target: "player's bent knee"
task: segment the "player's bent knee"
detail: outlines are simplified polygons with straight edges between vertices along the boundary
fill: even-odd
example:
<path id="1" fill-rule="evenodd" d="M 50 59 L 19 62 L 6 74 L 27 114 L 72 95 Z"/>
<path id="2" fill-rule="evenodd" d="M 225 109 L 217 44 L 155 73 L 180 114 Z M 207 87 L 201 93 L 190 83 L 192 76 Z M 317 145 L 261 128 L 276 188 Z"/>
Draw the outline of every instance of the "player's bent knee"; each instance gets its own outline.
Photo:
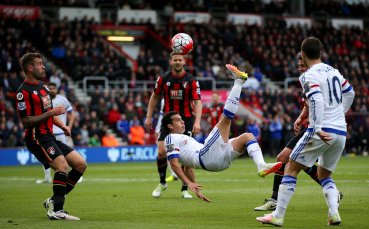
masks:
<path id="1" fill-rule="evenodd" d="M 87 163 L 84 161 L 80 161 L 82 162 L 78 162 L 74 169 L 80 172 L 80 173 L 84 173 L 87 167 Z"/>
<path id="2" fill-rule="evenodd" d="M 289 156 L 290 156 L 292 150 L 288 148 L 284 148 L 282 151 L 282 152 L 279 153 L 276 158 L 278 162 L 283 162 L 281 163 L 287 164 L 289 160 Z"/>
<path id="3" fill-rule="evenodd" d="M 66 173 L 68 172 L 69 166 L 67 162 L 63 156 L 60 156 L 58 157 L 51 162 L 50 165 L 54 170 L 54 171 L 58 171 Z"/>
<path id="4" fill-rule="evenodd" d="M 251 133 L 243 133 L 242 136 L 245 140 L 247 142 L 253 140 L 255 140 L 255 136 Z"/>
<path id="5" fill-rule="evenodd" d="M 166 159 L 166 153 L 164 152 L 158 152 L 158 159 L 162 160 Z"/>

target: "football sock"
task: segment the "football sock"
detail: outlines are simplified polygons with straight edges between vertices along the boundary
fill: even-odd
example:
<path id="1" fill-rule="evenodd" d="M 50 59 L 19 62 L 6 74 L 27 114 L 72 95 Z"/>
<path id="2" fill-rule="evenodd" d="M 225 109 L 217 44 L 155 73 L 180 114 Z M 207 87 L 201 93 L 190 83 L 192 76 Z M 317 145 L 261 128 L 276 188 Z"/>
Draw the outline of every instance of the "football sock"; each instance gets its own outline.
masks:
<path id="1" fill-rule="evenodd" d="M 181 191 L 188 190 L 188 186 L 186 184 L 182 183 Z M 184 166 L 182 164 L 182 170 L 184 170 Z"/>
<path id="2" fill-rule="evenodd" d="M 246 148 L 249 156 L 252 158 L 258 169 L 259 171 L 265 163 L 262 153 L 261 149 L 256 139 L 253 139 L 246 143 Z"/>
<path id="3" fill-rule="evenodd" d="M 313 165 L 313 166 L 304 170 L 305 172 L 306 173 L 314 180 L 320 185 L 321 184 L 318 178 L 317 170 L 317 166 L 315 165 Z"/>
<path id="4" fill-rule="evenodd" d="M 165 184 L 166 182 L 165 178 L 166 178 L 167 162 L 167 158 L 161 159 L 157 158 L 157 164 L 159 176 L 160 178 L 160 182 L 161 184 Z"/>
<path id="5" fill-rule="evenodd" d="M 231 90 L 225 103 L 223 113 L 228 119 L 232 120 L 235 115 L 237 112 L 239 104 L 240 92 L 241 94 L 242 86 L 244 81 L 240 80 L 241 79 L 236 79 L 234 85 Z"/>
<path id="6" fill-rule="evenodd" d="M 50 179 L 51 181 L 51 169 L 49 168 L 46 169 L 45 167 L 44 172 L 44 179 L 49 181 Z"/>
<path id="7" fill-rule="evenodd" d="M 279 188 L 279 193 L 277 201 L 277 207 L 275 211 L 273 211 L 272 215 L 278 218 L 284 218 L 285 213 L 289 203 L 294 193 L 296 185 L 297 179 L 297 177 L 290 176 L 288 175 L 284 175 L 282 179 L 281 184 Z"/>
<path id="8" fill-rule="evenodd" d="M 68 174 L 68 176 L 66 184 L 66 194 L 68 194 L 73 189 L 80 178 L 83 174 L 82 174 L 76 170 L 72 169 Z"/>
<path id="9" fill-rule="evenodd" d="M 323 194 L 326 201 L 327 205 L 329 209 L 329 213 L 331 216 L 338 213 L 338 191 L 336 186 L 335 183 L 331 177 L 327 177 L 327 178 L 321 180 L 321 184 L 323 188 Z"/>
<path id="10" fill-rule="evenodd" d="M 55 212 L 63 209 L 64 202 L 65 198 L 66 190 L 66 186 L 67 174 L 63 172 L 57 171 L 59 172 L 55 172 L 53 182 L 53 191 L 54 195 L 52 199 L 54 200 L 54 210 Z"/>
<path id="11" fill-rule="evenodd" d="M 275 172 L 274 176 L 273 187 L 273 193 L 271 197 L 272 199 L 276 200 L 278 199 L 278 195 L 279 187 L 281 183 L 282 179 L 284 175 L 284 172 L 286 164 L 282 164 L 282 166 L 279 170 Z"/>

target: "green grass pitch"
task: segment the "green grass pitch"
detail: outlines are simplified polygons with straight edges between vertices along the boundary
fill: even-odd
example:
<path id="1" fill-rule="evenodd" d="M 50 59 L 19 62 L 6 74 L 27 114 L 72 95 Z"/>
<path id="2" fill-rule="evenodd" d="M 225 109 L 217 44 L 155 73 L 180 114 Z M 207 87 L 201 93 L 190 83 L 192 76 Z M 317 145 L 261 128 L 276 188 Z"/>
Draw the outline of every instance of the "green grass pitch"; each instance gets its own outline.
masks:
<path id="1" fill-rule="evenodd" d="M 72 222 L 48 220 L 45 210 L 42 205 L 43 201 L 51 195 L 51 184 L 36 184 L 35 180 L 42 177 L 42 166 L 12 167 L 0 167 L 0 228 L 102 228 L 106 229 L 115 228 L 184 228 L 197 229 L 210 228 L 214 229 L 233 228 L 272 228 L 273 226 L 259 224 L 254 218 L 265 213 L 253 211 L 254 207 L 259 206 L 265 198 L 270 197 L 274 175 L 270 175 L 263 179 L 257 176 L 255 166 L 249 158 L 243 158 L 235 161 L 228 170 L 216 173 L 196 170 L 197 182 L 204 185 L 203 193 L 211 199 L 212 203 L 205 203 L 196 198 L 190 199 L 182 199 L 180 193 L 180 183 L 176 181 L 168 183 L 169 187 L 158 200 L 152 197 L 151 193 L 158 183 L 158 178 L 155 162 L 143 163 L 99 164 L 89 164 L 83 182 L 77 185 L 75 189 L 66 199 L 65 209 L 73 215 L 80 217 L 82 221 Z M 334 176 L 337 185 L 344 195 L 340 210 L 343 228 L 369 228 L 369 157 L 343 157 L 340 161 Z M 284 228 L 326 228 L 327 214 L 327 209 L 321 188 L 304 173 L 300 173 L 295 194 L 287 211 Z M 275 161 L 271 158 L 266 158 L 267 161 Z"/>

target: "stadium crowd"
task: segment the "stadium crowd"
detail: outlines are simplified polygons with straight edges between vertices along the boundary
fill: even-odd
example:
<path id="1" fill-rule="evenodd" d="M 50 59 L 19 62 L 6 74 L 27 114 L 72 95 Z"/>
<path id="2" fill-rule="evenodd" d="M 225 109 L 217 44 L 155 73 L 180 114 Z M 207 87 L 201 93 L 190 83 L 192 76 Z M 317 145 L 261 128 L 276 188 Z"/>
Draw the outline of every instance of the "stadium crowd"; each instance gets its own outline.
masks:
<path id="1" fill-rule="evenodd" d="M 23 20 L 0 19 L 0 116 L 0 147 L 23 146 L 22 137 L 23 128 L 16 114 L 14 99 L 15 92 L 21 83 L 23 74 L 18 63 L 18 58 L 26 52 L 40 51 L 47 59 L 47 70 L 48 80 L 57 83 L 61 94 L 65 95 L 74 106 L 77 116 L 72 132 L 74 143 L 81 146 L 104 144 L 103 138 L 108 136 L 107 129 L 112 127 L 126 142 L 131 143 L 131 127 L 143 124 L 150 92 L 136 93 L 128 93 L 120 89 L 104 91 L 97 88 L 91 96 L 91 101 L 88 105 L 80 102 L 68 84 L 69 80 L 79 80 L 88 75 L 103 75 L 112 80 L 126 79 L 134 84 L 134 80 L 153 80 L 160 71 L 155 69 L 167 70 L 168 50 L 164 50 L 161 55 L 154 55 L 152 50 L 144 45 L 137 60 L 139 67 L 137 72 L 133 72 L 127 65 L 127 61 L 113 50 L 92 28 L 97 23 L 88 19 L 53 21 L 42 18 L 31 22 Z M 365 134 L 369 128 L 369 88 L 368 84 L 369 70 L 368 62 L 369 54 L 369 30 L 354 27 L 337 29 L 318 23 L 309 28 L 297 26 L 287 27 L 283 19 L 266 20 L 264 27 L 249 25 L 233 25 L 229 23 L 220 23 L 215 20 L 207 24 L 181 24 L 167 18 L 166 23 L 149 27 L 168 41 L 172 35 L 182 31 L 192 35 L 196 47 L 188 57 L 188 69 L 196 69 L 196 77 L 227 81 L 224 63 L 232 63 L 239 66 L 253 66 L 247 69 L 261 83 L 266 76 L 274 81 L 282 81 L 287 77 L 298 77 L 296 61 L 296 53 L 303 38 L 309 35 L 320 37 L 325 45 L 324 61 L 340 70 L 343 75 L 350 81 L 356 92 L 356 98 L 348 116 L 349 130 L 347 151 L 356 151 L 360 153 L 368 149 L 369 139 Z M 292 126 L 300 110 L 298 102 L 299 93 L 295 85 L 291 85 L 287 91 L 279 90 L 273 91 L 261 86 L 247 91 L 243 97 L 244 103 L 250 105 L 267 120 L 259 125 L 247 118 L 239 117 L 234 123 L 231 131 L 235 135 L 253 128 L 265 152 L 274 155 L 279 151 L 270 144 L 283 146 L 293 133 Z M 309 13 L 323 7 L 333 7 L 337 15 L 358 16 L 363 12 L 367 12 L 368 6 L 360 8 L 356 4 L 343 7 L 329 1 L 324 1 L 320 5 L 310 4 Z M 150 5 L 150 1 L 138 4 L 134 1 L 120 1 L 121 7 L 156 9 L 156 5 Z M 199 2 L 176 1 L 172 10 L 183 9 Z M 144 134 L 145 144 L 155 143 L 154 133 Z M 254 13 L 261 13 L 266 9 L 267 5 L 250 7 Z M 281 13 L 277 10 L 289 11 L 282 6 L 270 6 L 273 12 Z M 208 12 L 210 0 L 196 9 Z M 206 136 L 209 125 L 204 117 L 204 131 L 201 135 Z M 241 1 L 245 4 L 258 4 L 258 1 Z M 228 3 L 228 11 L 236 12 Z M 129 25 L 143 22 L 123 22 Z M 237 9 L 247 9 L 242 6 Z M 199 140 L 204 138 L 197 135 Z M 265 141 L 271 137 L 272 141 Z"/>

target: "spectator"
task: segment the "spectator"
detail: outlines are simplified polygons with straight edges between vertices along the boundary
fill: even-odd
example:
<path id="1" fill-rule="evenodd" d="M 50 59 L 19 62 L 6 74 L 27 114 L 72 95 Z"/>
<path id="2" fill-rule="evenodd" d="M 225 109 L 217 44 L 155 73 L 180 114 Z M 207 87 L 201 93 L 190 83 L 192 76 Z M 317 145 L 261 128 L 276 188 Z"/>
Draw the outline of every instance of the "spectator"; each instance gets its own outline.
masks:
<path id="1" fill-rule="evenodd" d="M 102 137 L 101 144 L 102 146 L 109 147 L 115 147 L 119 146 L 119 144 L 117 140 L 112 134 L 105 132 L 104 132 Z"/>
<path id="2" fill-rule="evenodd" d="M 88 142 L 88 146 L 94 147 L 95 146 L 99 146 L 101 145 L 100 142 L 99 138 L 97 134 L 94 134 L 90 136 Z"/>
<path id="3" fill-rule="evenodd" d="M 271 148 L 271 156 L 275 157 L 280 151 L 281 146 L 282 134 L 282 124 L 278 114 L 275 114 L 269 125 L 270 136 Z"/>
<path id="4" fill-rule="evenodd" d="M 140 126 L 140 121 L 139 121 L 137 116 L 135 116 L 133 120 L 133 124 L 130 128 L 130 130 L 128 135 L 129 143 L 132 145 L 144 145 L 145 143 L 145 130 L 141 124 Z"/>

